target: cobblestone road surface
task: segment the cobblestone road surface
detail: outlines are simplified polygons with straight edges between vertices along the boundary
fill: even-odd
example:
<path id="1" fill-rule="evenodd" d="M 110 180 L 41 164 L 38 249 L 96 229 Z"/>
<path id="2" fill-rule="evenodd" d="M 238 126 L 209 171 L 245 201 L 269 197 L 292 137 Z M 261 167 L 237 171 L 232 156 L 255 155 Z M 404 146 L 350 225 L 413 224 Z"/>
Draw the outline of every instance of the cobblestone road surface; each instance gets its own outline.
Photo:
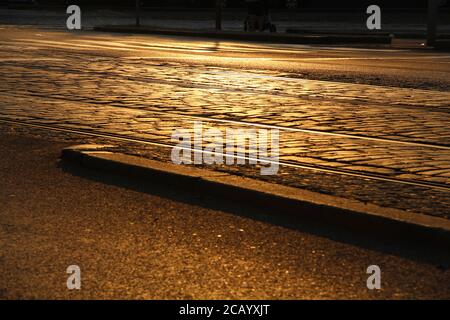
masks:
<path id="1" fill-rule="evenodd" d="M 410 71 L 421 84 L 419 65 L 425 66 L 424 77 L 444 78 L 450 74 L 450 56 L 436 53 L 421 53 L 383 50 L 376 52 L 361 50 L 358 55 L 343 48 L 320 48 L 314 56 L 307 47 L 295 46 L 278 47 L 233 43 L 216 44 L 203 41 L 183 41 L 170 43 L 157 37 L 110 36 L 102 35 L 79 36 L 71 34 L 24 29 L 11 32 L 13 36 L 0 36 L 0 75 L 0 118 L 25 120 L 79 129 L 90 129 L 160 142 L 169 143 L 173 129 L 192 128 L 194 120 L 203 120 L 205 128 L 214 127 L 223 130 L 230 127 L 237 128 L 270 127 L 280 129 L 280 161 L 348 170 L 357 173 L 368 173 L 386 177 L 450 186 L 450 100 L 449 83 L 442 80 L 433 90 L 395 86 L 367 84 L 303 79 L 298 73 L 245 66 L 245 60 L 252 59 L 267 65 L 283 62 L 291 65 L 293 60 L 299 63 L 319 64 L 323 67 L 333 63 L 355 68 L 375 67 L 384 56 L 387 65 L 402 61 L 399 73 Z M 219 59 L 225 61 L 223 66 L 217 65 Z M 235 60 L 236 66 L 229 66 L 230 60 Z"/>

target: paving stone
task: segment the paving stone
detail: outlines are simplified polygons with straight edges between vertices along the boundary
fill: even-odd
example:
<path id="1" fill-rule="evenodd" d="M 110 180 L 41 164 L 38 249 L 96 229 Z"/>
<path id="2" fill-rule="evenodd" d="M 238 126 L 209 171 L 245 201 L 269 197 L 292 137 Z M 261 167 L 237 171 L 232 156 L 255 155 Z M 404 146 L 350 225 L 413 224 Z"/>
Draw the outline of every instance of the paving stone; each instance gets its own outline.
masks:
<path id="1" fill-rule="evenodd" d="M 342 168 L 388 176 L 450 184 L 450 150 L 398 144 L 387 141 L 364 140 L 355 138 L 325 135 L 314 130 L 397 140 L 450 146 L 450 127 L 442 124 L 450 122 L 450 92 L 400 88 L 310 80 L 279 76 L 270 72 L 243 71 L 199 66 L 195 68 L 181 63 L 168 63 L 164 65 L 151 61 L 115 60 L 111 67 L 111 59 L 100 57 L 93 60 L 80 55 L 76 64 L 64 60 L 6 61 L 0 65 L 0 71 L 4 76 L 0 85 L 0 117 L 11 119 L 31 119 L 42 124 L 54 124 L 83 129 L 95 129 L 107 132 L 170 143 L 173 130 L 181 128 L 192 128 L 194 116 L 211 117 L 280 127 L 280 155 L 283 160 L 335 168 Z M 214 127 L 224 131 L 227 127 L 249 128 L 249 126 L 204 120 L 205 127 Z M 314 132 L 286 131 L 285 127 L 311 130 Z M 1 52 L 0 57 L 8 53 Z"/>

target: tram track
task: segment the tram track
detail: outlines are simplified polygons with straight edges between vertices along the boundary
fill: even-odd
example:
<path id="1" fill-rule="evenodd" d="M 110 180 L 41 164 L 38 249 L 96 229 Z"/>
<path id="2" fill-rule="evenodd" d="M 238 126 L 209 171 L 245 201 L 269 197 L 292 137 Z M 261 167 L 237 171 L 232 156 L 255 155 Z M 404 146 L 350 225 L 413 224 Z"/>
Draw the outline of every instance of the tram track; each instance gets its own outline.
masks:
<path id="1" fill-rule="evenodd" d="M 155 110 L 150 106 L 145 108 L 139 107 L 125 106 L 114 103 L 107 104 L 115 108 L 128 109 L 139 111 L 145 111 L 153 114 L 157 114 L 166 116 L 170 115 L 171 116 L 209 122 L 225 123 L 233 125 L 246 126 L 251 126 L 259 128 L 272 129 L 276 129 L 282 131 L 297 132 L 330 136 L 344 138 L 365 140 L 385 143 L 437 149 L 446 150 L 450 150 L 450 145 L 435 143 L 424 142 L 405 140 L 400 140 L 371 136 L 338 132 L 329 130 L 330 131 L 323 130 L 303 128 L 273 125 L 255 122 L 235 120 L 233 119 L 208 117 L 208 116 L 191 115 L 184 113 L 169 111 L 161 111 Z M 38 94 L 36 93 L 28 93 L 28 95 L 13 94 L 14 97 L 24 98 L 31 96 L 48 99 L 56 100 L 69 101 L 73 103 L 91 104 L 99 106 L 104 106 L 104 103 L 100 103 L 93 101 L 88 102 L 77 99 L 71 99 Z"/>
<path id="2" fill-rule="evenodd" d="M 143 76 L 127 75 L 110 69 L 106 71 L 97 71 L 74 69 L 69 66 L 65 66 L 51 65 L 46 67 L 39 65 L 27 65 L 10 62 L 2 62 L 4 66 L 50 72 L 54 73 L 78 75 L 87 75 L 93 78 L 100 77 L 105 77 L 117 79 L 123 81 L 128 81 L 138 83 L 154 84 L 179 87 L 189 89 L 212 90 L 216 90 L 248 94 L 263 95 L 305 100 L 313 102 L 325 102 L 337 100 L 340 104 L 351 104 L 357 102 L 362 102 L 367 103 L 367 98 L 355 99 L 355 97 L 350 95 L 334 95 L 326 96 L 313 94 L 297 93 L 270 90 L 226 86 L 220 85 L 206 84 L 190 81 L 186 79 L 174 80 L 168 80 Z M 245 73 L 249 79 L 253 78 L 257 79 L 266 78 L 271 80 L 286 81 L 297 81 L 306 80 L 312 83 L 323 83 L 353 86 L 373 87 L 374 88 L 384 86 L 340 82 L 320 80 L 312 80 L 299 78 L 294 75 L 284 76 L 278 76 L 255 72 L 255 73 L 248 69 Z M 370 105 L 386 109 L 393 107 L 403 109 L 409 109 L 413 108 L 422 109 L 428 109 L 441 112 L 448 112 L 450 109 L 450 105 L 436 105 L 432 106 L 415 103 L 411 101 L 407 103 L 393 103 L 387 104 L 382 101 L 375 100 L 370 101 Z M 243 72 L 231 69 L 223 69 L 230 73 L 239 73 L 242 78 Z M 195 65 L 205 68 L 210 68 L 208 65 L 200 64 Z M 415 89 L 421 92 L 426 92 L 431 90 Z M 438 92 L 445 93 L 445 91 L 435 91 Z M 405 88 L 398 88 L 404 91 Z M 161 67 L 152 65 L 156 68 Z M 180 63 L 175 64 L 180 66 Z"/>
<path id="3" fill-rule="evenodd" d="M 287 161 L 280 161 L 277 163 L 281 166 L 293 168 L 310 170 L 314 171 L 348 176 L 394 183 L 399 184 L 425 188 L 429 188 L 446 192 L 450 192 L 450 186 L 443 184 L 436 183 L 425 181 L 419 181 L 402 179 L 384 176 L 380 174 L 370 173 L 364 173 L 351 170 L 326 167 L 318 165 L 314 165 L 298 162 L 298 163 Z M 17 125 L 52 131 L 95 137 L 131 143 L 135 143 L 156 146 L 170 149 L 178 146 L 171 144 L 135 137 L 124 135 L 103 132 L 99 130 L 75 129 L 62 127 L 55 125 L 34 123 L 30 121 L 5 119 L 0 117 L 0 122 L 12 125 Z M 205 150 L 188 149 L 192 151 L 207 153 Z M 254 158 L 248 157 L 240 157 L 247 160 L 255 160 Z M 268 159 L 262 162 L 271 163 Z"/>

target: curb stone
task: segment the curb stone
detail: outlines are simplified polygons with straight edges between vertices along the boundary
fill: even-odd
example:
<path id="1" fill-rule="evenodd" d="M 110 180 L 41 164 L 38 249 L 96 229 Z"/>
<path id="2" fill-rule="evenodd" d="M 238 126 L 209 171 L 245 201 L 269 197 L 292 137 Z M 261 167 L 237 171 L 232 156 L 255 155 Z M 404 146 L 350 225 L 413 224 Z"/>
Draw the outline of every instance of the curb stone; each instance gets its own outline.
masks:
<path id="1" fill-rule="evenodd" d="M 69 161 L 91 169 L 109 172 L 164 185 L 181 187 L 188 192 L 199 192 L 248 204 L 259 206 L 288 214 L 290 218 L 300 219 L 335 226 L 349 228 L 355 231 L 373 234 L 384 237 L 394 236 L 417 241 L 430 241 L 446 245 L 450 244 L 450 220 L 390 208 L 386 208 L 353 200 L 341 198 L 300 189 L 233 175 L 227 173 L 162 162 L 116 152 L 112 145 L 78 145 L 63 149 L 61 157 L 63 161 Z"/>

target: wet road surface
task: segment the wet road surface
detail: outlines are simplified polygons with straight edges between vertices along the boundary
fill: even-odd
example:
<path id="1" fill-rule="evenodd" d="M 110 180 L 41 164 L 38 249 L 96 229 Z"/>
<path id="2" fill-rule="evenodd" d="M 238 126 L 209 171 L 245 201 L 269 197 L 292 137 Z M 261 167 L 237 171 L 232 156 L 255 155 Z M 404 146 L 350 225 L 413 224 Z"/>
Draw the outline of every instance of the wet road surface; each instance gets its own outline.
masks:
<path id="1" fill-rule="evenodd" d="M 268 128 L 280 130 L 280 160 L 285 163 L 410 182 L 449 189 L 450 183 L 450 129 L 446 124 L 450 122 L 450 95 L 449 91 L 450 55 L 444 53 L 405 50 L 316 47 L 293 45 L 276 45 L 151 36 L 116 35 L 88 32 L 75 33 L 3 26 L 0 32 L 1 51 L 0 118 L 86 130 L 91 130 L 170 144 L 172 132 L 177 129 L 193 130 L 193 121 L 202 121 L 204 128 Z M 432 195 L 445 208 L 446 195 Z M 446 216 L 446 210 L 438 209 L 437 215 Z"/>
<path id="2" fill-rule="evenodd" d="M 270 212 L 200 195 L 190 190 L 181 190 L 175 186 L 168 188 L 113 177 L 57 163 L 61 148 L 73 142 L 49 138 L 44 130 L 31 138 L 16 128 L 17 131 L 3 132 L 0 144 L 1 157 L 0 222 L 0 298 L 81 299 L 89 298 L 122 299 L 387 299 L 450 298 L 450 258 L 447 250 L 431 248 L 423 244 L 386 241 L 383 237 L 367 239 L 362 235 L 349 234 L 329 227 L 289 222 L 289 228 L 284 222 L 273 218 L 283 212 Z M 66 268 L 74 264 L 81 268 L 82 290 L 69 291 L 66 286 L 67 277 Z M 367 267 L 374 264 L 381 267 L 382 290 L 367 290 Z"/>
<path id="3" fill-rule="evenodd" d="M 308 164 L 446 186 L 450 185 L 449 104 L 450 55 L 444 53 L 400 50 L 376 50 L 222 42 L 182 38 L 65 32 L 2 26 L 0 30 L 0 118 L 75 129 L 96 131 L 167 143 L 174 129 L 191 128 L 194 119 L 203 121 L 206 127 L 226 128 L 270 127 L 280 129 L 280 156 L 282 161 Z M 57 158 L 64 143 L 4 134 L 1 142 L 2 154 L 9 155 L 0 159 L 2 179 L 1 238 L 0 262 L 2 266 L 0 296 L 7 297 L 202 298 L 449 298 L 448 256 L 419 244 L 385 243 L 382 239 L 368 239 L 305 226 L 287 227 L 266 219 L 265 213 L 206 199 L 157 189 L 145 190 L 100 176 L 57 166 Z M 442 217 L 448 214 L 448 192 L 426 193 L 420 190 L 395 198 L 397 202 L 430 201 Z M 85 276 L 84 289 L 77 293 L 67 292 L 65 267 L 79 263 Z M 378 263 L 383 271 L 383 290 L 376 293 L 365 288 L 366 267 Z M 384 185 L 378 197 L 386 198 L 394 190 Z M 342 189 L 334 179 L 329 186 Z M 374 199 L 377 195 L 370 188 L 367 192 Z M 306 181 L 304 174 L 292 178 Z"/>

